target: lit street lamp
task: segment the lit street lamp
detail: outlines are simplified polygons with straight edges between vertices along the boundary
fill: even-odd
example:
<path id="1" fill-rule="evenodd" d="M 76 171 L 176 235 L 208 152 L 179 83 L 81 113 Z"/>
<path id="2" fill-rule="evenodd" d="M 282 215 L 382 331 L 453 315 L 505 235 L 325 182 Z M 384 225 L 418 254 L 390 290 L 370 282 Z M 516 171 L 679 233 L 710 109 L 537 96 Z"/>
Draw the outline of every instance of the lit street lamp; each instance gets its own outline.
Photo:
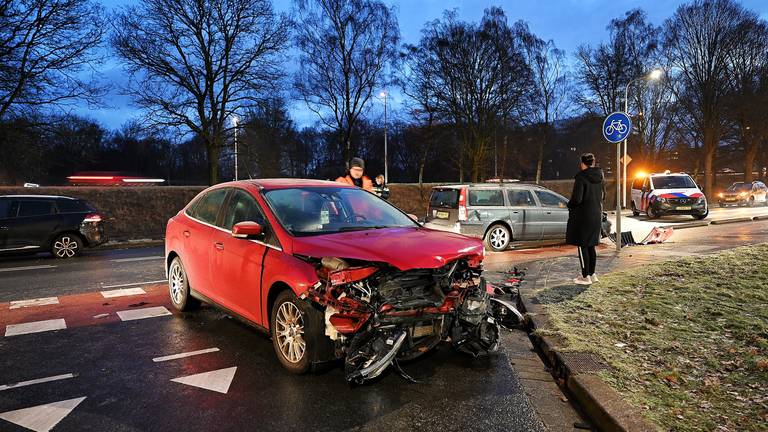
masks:
<path id="1" fill-rule="evenodd" d="M 238 153 L 237 138 L 237 134 L 238 130 L 237 129 L 239 120 L 237 116 L 233 115 L 231 120 L 234 130 L 234 178 L 236 182 L 238 179 Z"/>
<path id="2" fill-rule="evenodd" d="M 381 91 L 379 96 L 383 98 L 384 104 L 384 180 L 385 184 L 388 184 L 388 159 L 387 126 L 388 126 L 387 119 L 387 99 L 388 95 L 386 91 Z"/>
<path id="3" fill-rule="evenodd" d="M 656 68 L 646 75 L 630 80 L 625 87 L 625 102 L 624 111 L 629 117 L 628 106 L 628 92 L 629 88 L 634 82 L 642 80 L 652 81 L 656 81 L 662 78 L 664 72 L 662 69 Z M 626 209 L 627 191 L 627 148 L 628 136 L 624 139 L 623 148 L 623 161 L 622 165 L 623 171 L 622 207 Z"/>

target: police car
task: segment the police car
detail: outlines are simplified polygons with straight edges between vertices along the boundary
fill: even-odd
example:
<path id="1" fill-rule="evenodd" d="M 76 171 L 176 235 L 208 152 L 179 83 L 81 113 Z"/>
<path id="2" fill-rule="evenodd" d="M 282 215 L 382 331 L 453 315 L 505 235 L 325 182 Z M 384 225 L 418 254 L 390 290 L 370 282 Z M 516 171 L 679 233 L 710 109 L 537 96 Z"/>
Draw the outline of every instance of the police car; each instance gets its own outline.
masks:
<path id="1" fill-rule="evenodd" d="M 651 220 L 666 215 L 690 215 L 699 220 L 706 218 L 708 214 L 708 204 L 705 196 L 695 182 L 688 174 L 666 172 L 637 177 L 632 184 L 631 199 L 631 208 L 635 216 L 645 213 Z"/>

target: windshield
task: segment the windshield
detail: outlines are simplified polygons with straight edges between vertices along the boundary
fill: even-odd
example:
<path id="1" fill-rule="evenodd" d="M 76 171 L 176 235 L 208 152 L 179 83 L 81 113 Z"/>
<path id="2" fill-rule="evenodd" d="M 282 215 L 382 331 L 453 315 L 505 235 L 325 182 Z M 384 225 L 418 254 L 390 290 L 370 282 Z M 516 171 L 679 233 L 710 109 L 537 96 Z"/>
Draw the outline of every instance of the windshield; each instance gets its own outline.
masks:
<path id="1" fill-rule="evenodd" d="M 728 191 L 734 192 L 734 191 L 738 192 L 743 191 L 749 191 L 753 188 L 751 183 L 735 183 L 729 187 Z"/>
<path id="2" fill-rule="evenodd" d="M 680 189 L 697 188 L 697 187 L 693 180 L 688 176 L 681 176 L 660 176 L 651 178 L 653 185 L 655 189 Z"/>
<path id="3" fill-rule="evenodd" d="M 326 187 L 307 187 L 301 188 L 279 189 L 268 191 L 264 194 L 265 198 L 283 227 L 293 236 L 303 236 L 336 233 L 340 232 L 395 227 L 413 227 L 417 225 L 412 219 L 381 199 L 361 189 Z"/>

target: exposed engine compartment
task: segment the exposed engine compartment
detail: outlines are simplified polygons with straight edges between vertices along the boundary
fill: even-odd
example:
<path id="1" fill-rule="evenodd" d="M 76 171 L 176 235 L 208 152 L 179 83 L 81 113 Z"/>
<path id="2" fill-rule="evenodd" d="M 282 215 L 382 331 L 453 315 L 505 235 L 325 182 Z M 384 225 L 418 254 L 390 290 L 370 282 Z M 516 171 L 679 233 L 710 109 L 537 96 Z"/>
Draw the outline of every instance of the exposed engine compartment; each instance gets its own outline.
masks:
<path id="1" fill-rule="evenodd" d="M 302 295 L 304 299 L 324 309 L 325 335 L 334 342 L 336 358 L 345 358 L 345 375 L 347 380 L 358 384 L 377 377 L 392 364 L 404 377 L 411 379 L 400 368 L 398 361 L 412 359 L 426 353 L 442 341 L 449 340 L 455 349 L 473 356 L 483 355 L 498 349 L 499 327 L 492 314 L 491 292 L 482 276 L 481 257 L 470 256 L 457 259 L 441 267 L 433 269 L 414 269 L 402 271 L 385 263 L 374 263 L 328 257 L 313 261 L 320 281 Z"/>

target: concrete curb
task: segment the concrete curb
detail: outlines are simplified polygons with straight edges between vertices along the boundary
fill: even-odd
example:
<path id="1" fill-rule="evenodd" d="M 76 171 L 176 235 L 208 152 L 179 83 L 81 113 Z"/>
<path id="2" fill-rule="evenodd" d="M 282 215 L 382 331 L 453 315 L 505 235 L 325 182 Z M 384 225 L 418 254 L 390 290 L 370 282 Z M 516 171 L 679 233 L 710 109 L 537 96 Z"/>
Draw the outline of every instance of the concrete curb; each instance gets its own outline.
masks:
<path id="1" fill-rule="evenodd" d="M 526 315 L 526 324 L 531 334 L 531 338 L 535 346 L 540 350 L 547 365 L 552 371 L 561 386 L 565 387 L 570 394 L 571 398 L 583 411 L 598 430 L 610 432 L 657 432 L 662 429 L 643 418 L 639 412 L 631 406 L 614 390 L 597 375 L 593 374 L 576 374 L 571 371 L 556 348 L 563 341 L 557 336 L 550 336 L 537 333 L 536 330 L 545 330 L 548 326 L 548 316 L 535 297 L 530 298 L 521 291 L 518 301 L 518 306 Z"/>
<path id="2" fill-rule="evenodd" d="M 708 226 L 714 222 L 710 221 L 696 221 L 694 222 L 690 222 L 679 224 L 671 224 L 660 226 L 660 228 L 664 228 L 683 229 Z"/>
<path id="3" fill-rule="evenodd" d="M 755 217 L 739 217 L 735 218 L 723 219 L 718 220 L 714 220 L 710 223 L 718 225 L 723 224 L 737 223 L 744 222 L 749 222 L 753 221 Z"/>
<path id="4" fill-rule="evenodd" d="M 757 215 L 759 216 L 755 216 L 753 219 L 757 221 L 760 220 L 768 220 L 768 215 Z"/>

